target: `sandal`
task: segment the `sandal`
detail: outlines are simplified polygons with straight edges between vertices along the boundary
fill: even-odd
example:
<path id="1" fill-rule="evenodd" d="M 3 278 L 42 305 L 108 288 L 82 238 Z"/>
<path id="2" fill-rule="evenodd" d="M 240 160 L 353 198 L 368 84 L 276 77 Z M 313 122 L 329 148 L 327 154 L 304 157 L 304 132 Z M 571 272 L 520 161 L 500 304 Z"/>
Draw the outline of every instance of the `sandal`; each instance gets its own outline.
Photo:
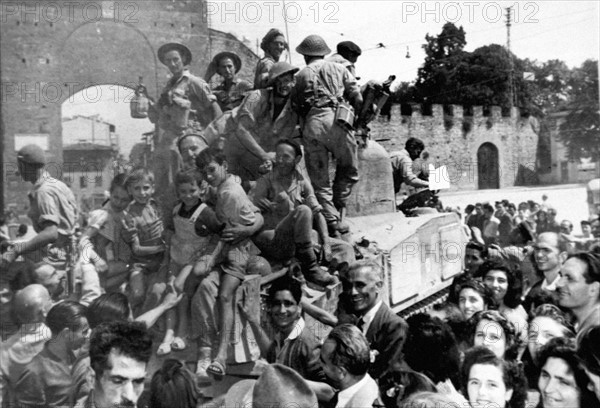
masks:
<path id="1" fill-rule="evenodd" d="M 217 379 L 221 379 L 225 376 L 226 372 L 224 364 L 223 364 L 218 360 L 213 360 L 206 370 L 207 374 L 211 375 Z"/>
<path id="2" fill-rule="evenodd" d="M 179 337 L 175 337 L 171 345 L 172 350 L 176 351 L 180 351 L 185 350 L 187 346 L 186 343 L 183 338 Z"/>
<path id="3" fill-rule="evenodd" d="M 157 356 L 163 356 L 171 353 L 172 350 L 171 345 L 172 344 L 166 343 L 161 343 L 156 352 Z"/>

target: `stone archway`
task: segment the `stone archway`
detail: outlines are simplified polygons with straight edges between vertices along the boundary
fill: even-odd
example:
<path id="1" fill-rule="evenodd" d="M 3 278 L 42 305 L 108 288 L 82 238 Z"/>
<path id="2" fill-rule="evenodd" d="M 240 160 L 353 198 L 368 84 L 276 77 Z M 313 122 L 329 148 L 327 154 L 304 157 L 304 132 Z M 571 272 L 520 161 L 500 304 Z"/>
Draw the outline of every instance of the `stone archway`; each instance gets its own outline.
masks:
<path id="1" fill-rule="evenodd" d="M 486 142 L 480 146 L 477 152 L 478 182 L 478 189 L 498 189 L 500 186 L 500 177 L 498 148 L 492 143 Z"/>

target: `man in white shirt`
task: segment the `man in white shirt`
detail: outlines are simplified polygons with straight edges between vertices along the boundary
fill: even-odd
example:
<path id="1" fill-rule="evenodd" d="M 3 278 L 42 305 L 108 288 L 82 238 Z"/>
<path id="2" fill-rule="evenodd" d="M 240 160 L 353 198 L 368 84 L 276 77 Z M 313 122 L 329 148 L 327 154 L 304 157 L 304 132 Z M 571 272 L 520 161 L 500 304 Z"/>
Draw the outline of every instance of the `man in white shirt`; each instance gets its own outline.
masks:
<path id="1" fill-rule="evenodd" d="M 600 255 L 588 252 L 580 252 L 575 254 L 570 255 L 561 268 L 560 279 L 557 284 L 557 290 L 559 298 L 559 305 L 564 308 L 569 309 L 576 319 L 576 324 L 577 340 L 579 341 L 585 332 L 596 326 L 600 326 Z"/>
<path id="2" fill-rule="evenodd" d="M 382 267 L 374 260 L 361 260 L 352 264 L 346 273 L 342 274 L 343 291 L 338 308 L 338 318 L 344 322 L 354 322 L 366 337 L 372 352 L 371 367 L 368 373 L 376 379 L 388 369 L 391 364 L 402 362 L 402 348 L 407 335 L 408 327 L 407 323 L 393 312 L 383 301 L 383 276 Z"/>
<path id="3" fill-rule="evenodd" d="M 538 235 L 535 245 L 533 245 L 535 266 L 538 272 L 543 275 L 543 279 L 533 285 L 526 297 L 524 304 L 526 311 L 529 311 L 534 298 L 542 291 L 551 293 L 552 295 L 556 295 L 556 286 L 560 278 L 560 274 L 561 266 L 566 259 L 568 251 L 567 243 L 562 239 L 560 235 L 554 232 L 545 232 Z"/>
<path id="4" fill-rule="evenodd" d="M 321 350 L 320 361 L 324 372 L 330 382 L 338 391 L 330 402 L 326 405 L 331 408 L 358 407 L 371 407 L 373 403 L 378 397 L 378 386 L 374 379 L 367 373 L 370 365 L 370 350 L 366 338 L 356 326 L 349 324 L 343 324 L 334 328 L 325 341 Z"/>

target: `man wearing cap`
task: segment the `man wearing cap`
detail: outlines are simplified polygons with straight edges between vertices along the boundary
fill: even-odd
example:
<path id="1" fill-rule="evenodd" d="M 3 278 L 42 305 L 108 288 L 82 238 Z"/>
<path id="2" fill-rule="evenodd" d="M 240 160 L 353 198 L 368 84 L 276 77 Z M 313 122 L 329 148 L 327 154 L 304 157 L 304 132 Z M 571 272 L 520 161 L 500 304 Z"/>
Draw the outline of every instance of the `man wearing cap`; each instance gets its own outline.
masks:
<path id="1" fill-rule="evenodd" d="M 352 75 L 352 76 L 356 77 L 355 66 L 354 64 L 356 63 L 358 58 L 362 53 L 362 51 L 358 45 L 351 41 L 342 41 L 337 46 L 337 53 L 334 54 L 326 59 L 328 61 L 338 63 L 343 65 Z"/>
<path id="2" fill-rule="evenodd" d="M 213 92 L 217 99 L 218 104 L 223 112 L 229 111 L 240 105 L 246 93 L 254 88 L 250 82 L 237 78 L 237 73 L 241 70 L 242 62 L 238 55 L 234 53 L 225 51 L 218 54 L 214 57 L 208 68 L 205 78 L 208 83 L 216 72 L 223 78 L 223 82 L 213 88 Z"/>
<path id="3" fill-rule="evenodd" d="M 323 59 L 331 51 L 321 36 L 315 35 L 308 35 L 295 50 L 303 55 L 307 66 L 297 73 L 294 101 L 299 113 L 308 173 L 323 211 L 331 235 L 338 235 L 340 219 L 353 186 L 358 180 L 357 144 L 354 137 L 354 132 L 335 121 L 336 113 L 341 102 L 349 101 L 355 112 L 361 111 L 362 97 L 354 77 L 342 65 Z M 329 174 L 329 156 L 330 152 L 336 160 L 335 178 L 332 183 Z"/>
<path id="4" fill-rule="evenodd" d="M 207 83 L 200 78 L 193 75 L 189 72 L 189 66 L 192 60 L 192 53 L 187 47 L 179 43 L 168 43 L 160 47 L 158 51 L 158 58 L 168 68 L 172 75 L 162 92 L 159 101 L 155 104 L 151 104 L 151 109 L 155 112 L 150 117 L 151 121 L 158 119 L 159 126 L 165 130 L 172 132 L 176 136 L 180 135 L 190 125 L 189 121 L 198 122 L 202 129 L 211 121 L 221 115 L 221 110 Z M 189 111 L 187 124 L 174 120 L 180 116 L 181 111 Z"/>
<path id="5" fill-rule="evenodd" d="M 33 188 L 29 194 L 29 207 L 28 216 L 31 220 L 37 235 L 30 240 L 13 245 L 9 250 L 2 255 L 3 262 L 12 263 L 20 254 L 34 262 L 46 262 L 61 270 L 66 270 L 68 258 L 72 257 L 72 237 L 74 233 L 78 217 L 78 206 L 73 193 L 63 182 L 52 177 L 44 168 L 46 162 L 45 153 L 38 145 L 28 145 L 20 149 L 17 156 L 19 173 L 24 181 L 33 183 Z"/>
<path id="6" fill-rule="evenodd" d="M 148 116 L 152 123 L 156 123 L 164 131 L 153 155 L 152 169 L 157 177 L 155 181 L 157 193 L 154 198 L 160 203 L 164 213 L 170 212 L 175 200 L 174 177 L 181 167 L 181 163 L 175 147 L 175 140 L 187 132 L 202 130 L 212 121 L 222 114 L 217 100 L 204 80 L 191 74 L 189 70 L 189 66 L 192 60 L 192 54 L 188 47 L 179 43 L 168 43 L 161 46 L 157 52 L 159 60 L 168 68 L 172 75 L 162 92 L 157 102 L 150 101 Z"/>
<path id="7" fill-rule="evenodd" d="M 255 180 L 263 173 L 270 172 L 276 144 L 279 139 L 290 139 L 294 137 L 298 120 L 296 112 L 292 109 L 290 95 L 295 84 L 294 75 L 299 69 L 283 61 L 274 64 L 269 73 L 269 80 L 270 88 L 254 90 L 247 95 L 242 103 L 233 114 L 233 118 L 235 125 L 235 131 L 227 140 L 225 150 L 230 172 L 237 175 L 244 181 Z"/>

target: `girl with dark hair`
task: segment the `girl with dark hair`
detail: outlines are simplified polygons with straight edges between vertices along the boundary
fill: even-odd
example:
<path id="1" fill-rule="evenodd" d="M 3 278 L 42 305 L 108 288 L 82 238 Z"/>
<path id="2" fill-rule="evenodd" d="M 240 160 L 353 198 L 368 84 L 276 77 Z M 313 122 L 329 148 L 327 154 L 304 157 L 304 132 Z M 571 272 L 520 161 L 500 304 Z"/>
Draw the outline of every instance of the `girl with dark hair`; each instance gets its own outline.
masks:
<path id="1" fill-rule="evenodd" d="M 497 308 L 497 304 L 491 290 L 480 282 L 474 279 L 471 279 L 461 283 L 456 292 L 458 293 L 458 305 L 466 320 L 469 319 L 476 313 L 480 311 Z"/>
<path id="2" fill-rule="evenodd" d="M 529 326 L 527 348 L 522 360 L 524 364 L 525 372 L 531 386 L 535 386 L 537 382 L 540 367 L 538 363 L 538 356 L 540 349 L 552 339 L 558 337 L 575 338 L 574 330 L 567 316 L 557 306 L 550 304 L 544 304 L 537 307 L 534 313 Z"/>
<path id="3" fill-rule="evenodd" d="M 585 372 L 589 378 L 590 382 L 587 389 L 593 390 L 598 400 L 600 400 L 600 326 L 596 326 L 585 333 L 583 337 L 580 340 L 577 355 L 582 365 Z"/>
<path id="4" fill-rule="evenodd" d="M 538 388 L 541 394 L 539 408 L 599 408 L 600 404 L 593 392 L 588 387 L 589 379 L 581 365 L 576 353 L 576 345 L 574 339 L 556 338 L 550 341 L 540 350 L 539 357 L 541 372 L 538 382 Z"/>
<path id="5" fill-rule="evenodd" d="M 460 365 L 460 353 L 456 339 L 450 327 L 438 318 L 433 318 L 425 314 L 418 314 L 408 319 L 409 331 L 403 350 L 405 360 L 413 370 L 423 373 L 431 379 L 435 384 L 449 380 L 454 383 L 455 387 L 459 386 L 458 372 Z"/>
<path id="6" fill-rule="evenodd" d="M 494 294 L 494 298 L 498 304 L 498 310 L 514 327 L 524 346 L 527 338 L 528 324 L 528 317 L 526 312 L 522 305 L 522 287 L 523 285 L 521 271 L 516 269 L 512 269 L 508 264 L 501 260 L 497 259 L 491 259 L 486 261 L 479 267 L 478 272 L 486 286 L 492 290 Z"/>
<path id="7" fill-rule="evenodd" d="M 527 382 L 518 363 L 504 360 L 485 347 L 475 347 L 467 351 L 461 372 L 464 393 L 472 407 L 522 408 L 524 408 L 527 396 Z"/>
<path id="8" fill-rule="evenodd" d="M 178 360 L 172 359 L 166 359 L 159 370 L 155 372 L 151 380 L 148 408 L 183 408 L 196 407 L 197 403 L 200 398 L 200 393 L 196 383 L 196 379 L 193 373 L 186 368 L 183 363 Z"/>
<path id="9" fill-rule="evenodd" d="M 512 361 L 517 359 L 520 344 L 513 326 L 508 320 L 497 311 L 491 310 L 476 313 L 469 321 L 468 324 L 472 331 L 472 344 L 476 346 L 485 346 L 491 350 L 500 358 Z"/>

